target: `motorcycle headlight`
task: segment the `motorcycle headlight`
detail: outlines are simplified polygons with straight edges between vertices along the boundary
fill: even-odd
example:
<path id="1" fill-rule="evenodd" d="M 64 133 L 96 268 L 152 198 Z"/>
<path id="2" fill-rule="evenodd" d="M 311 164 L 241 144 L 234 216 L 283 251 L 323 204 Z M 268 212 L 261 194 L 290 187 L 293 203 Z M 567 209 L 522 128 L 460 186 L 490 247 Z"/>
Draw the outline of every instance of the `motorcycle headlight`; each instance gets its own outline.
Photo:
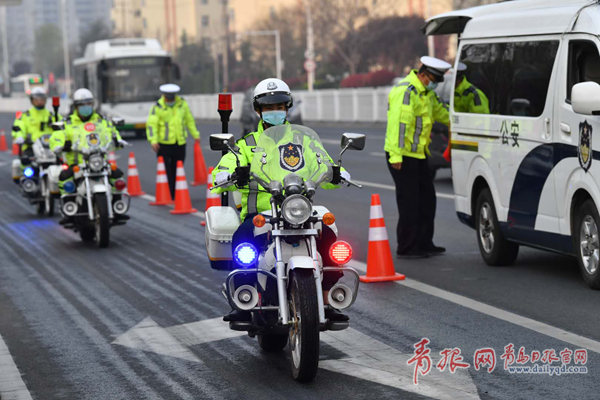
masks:
<path id="1" fill-rule="evenodd" d="M 312 209 L 312 205 L 310 201 L 305 197 L 301 195 L 292 195 L 285 199 L 281 207 L 281 212 L 284 219 L 289 223 L 293 225 L 300 225 L 307 221 L 311 215 Z"/>
<path id="2" fill-rule="evenodd" d="M 95 155 L 90 156 L 88 162 L 89 166 L 92 171 L 97 172 L 101 170 L 104 165 L 104 160 L 102 156 L 98 154 L 93 154 Z"/>

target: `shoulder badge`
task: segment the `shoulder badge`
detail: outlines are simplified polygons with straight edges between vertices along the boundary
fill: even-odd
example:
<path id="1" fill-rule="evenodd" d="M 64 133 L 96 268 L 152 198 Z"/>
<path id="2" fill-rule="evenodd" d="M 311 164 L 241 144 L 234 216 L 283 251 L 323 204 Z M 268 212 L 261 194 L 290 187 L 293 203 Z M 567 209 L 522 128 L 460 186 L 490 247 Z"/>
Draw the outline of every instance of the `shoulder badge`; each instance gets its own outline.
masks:
<path id="1" fill-rule="evenodd" d="M 592 160 L 592 126 L 585 121 L 579 124 L 579 137 L 578 156 L 579 162 L 582 168 L 587 172 L 591 166 Z"/>
<path id="2" fill-rule="evenodd" d="M 295 144 L 291 143 L 279 146 L 280 158 L 280 165 L 283 169 L 294 172 L 304 167 L 303 149 L 302 145 Z"/>

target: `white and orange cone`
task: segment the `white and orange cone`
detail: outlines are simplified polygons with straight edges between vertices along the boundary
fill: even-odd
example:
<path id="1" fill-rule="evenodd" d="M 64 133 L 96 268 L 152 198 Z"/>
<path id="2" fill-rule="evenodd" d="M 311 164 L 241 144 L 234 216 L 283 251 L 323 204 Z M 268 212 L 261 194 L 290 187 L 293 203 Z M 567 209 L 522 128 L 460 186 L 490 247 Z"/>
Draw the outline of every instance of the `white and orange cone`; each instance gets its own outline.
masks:
<path id="1" fill-rule="evenodd" d="M 130 196 L 140 196 L 146 193 L 144 193 L 141 188 L 141 185 L 138 174 L 134 153 L 130 151 L 129 155 L 128 166 L 128 183 L 127 181 L 128 188 L 128 192 Z"/>
<path id="2" fill-rule="evenodd" d="M 214 206 L 221 206 L 221 195 L 212 192 L 211 189 L 213 188 L 212 179 L 212 173 L 214 169 L 213 167 L 210 167 L 208 171 L 207 185 L 206 196 L 206 204 L 205 211 Z M 202 226 L 206 226 L 206 222 L 204 220 L 200 222 Z"/>
<path id="3" fill-rule="evenodd" d="M 361 282 L 378 282 L 400 280 L 404 280 L 406 276 L 395 272 L 387 231 L 385 225 L 380 198 L 378 194 L 372 194 L 370 213 L 369 240 L 367 262 L 367 274 L 359 277 Z"/>
<path id="4" fill-rule="evenodd" d="M 150 205 L 169 205 L 173 203 L 171 196 L 163 157 L 159 155 L 157 163 L 156 189 L 155 194 L 155 201 L 150 203 Z"/>
<path id="5" fill-rule="evenodd" d="M 202 185 L 208 182 L 210 178 L 210 170 L 207 174 L 206 166 L 200 144 L 198 141 L 195 141 L 194 148 L 194 175 L 195 179 L 192 183 L 192 186 Z"/>
<path id="6" fill-rule="evenodd" d="M 8 149 L 6 140 L 5 133 L 4 129 L 1 129 L 0 132 L 0 151 L 7 151 Z"/>
<path id="7" fill-rule="evenodd" d="M 114 151 L 110 151 L 108 155 L 108 163 L 112 166 L 117 167 L 116 156 Z"/>
<path id="8" fill-rule="evenodd" d="M 188 186 L 182 161 L 177 161 L 176 185 L 175 186 L 175 209 L 170 211 L 171 214 L 181 214 L 194 213 L 198 211 L 192 207 Z"/>

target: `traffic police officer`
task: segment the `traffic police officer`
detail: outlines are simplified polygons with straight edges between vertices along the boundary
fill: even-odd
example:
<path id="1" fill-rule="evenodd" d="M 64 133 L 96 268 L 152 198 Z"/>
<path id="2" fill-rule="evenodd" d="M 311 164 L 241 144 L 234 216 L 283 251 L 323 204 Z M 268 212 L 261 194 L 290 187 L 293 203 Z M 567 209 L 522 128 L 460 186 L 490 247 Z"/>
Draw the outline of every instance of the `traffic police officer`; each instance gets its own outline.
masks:
<path id="1" fill-rule="evenodd" d="M 281 80 L 273 78 L 268 78 L 258 83 L 254 90 L 253 97 L 253 108 L 260 118 L 257 131 L 249 133 L 236 142 L 236 149 L 241 167 L 237 169 L 236 156 L 230 152 L 224 155 L 212 173 L 213 183 L 219 185 L 229 181 L 234 176 L 239 182 L 248 182 L 249 174 L 249 167 L 254 155 L 254 150 L 263 131 L 273 126 L 287 124 L 287 112 L 293 103 L 290 90 L 287 84 Z M 242 223 L 234 234 L 232 240 L 232 249 L 242 242 L 255 242 L 252 219 L 259 213 L 271 210 L 270 199 L 270 192 L 260 191 L 257 181 L 251 181 L 239 188 L 233 187 L 212 189 L 217 193 L 221 193 L 227 190 L 239 190 L 242 195 L 242 204 L 241 217 Z M 328 248 L 335 240 L 335 234 L 327 228 L 323 230 L 321 239 L 317 243 L 319 253 L 324 257 L 328 257 Z M 250 317 L 250 312 L 233 311 L 224 317 L 224 321 L 243 321 Z M 335 176 L 331 183 L 323 184 L 323 188 L 333 188 L 337 187 L 334 183 L 339 183 L 342 178 L 350 181 L 350 174 L 342 169 L 339 176 Z M 344 321 L 348 320 L 347 316 L 329 308 L 326 317 L 331 320 Z M 334 164 L 329 156 L 329 163 Z"/>
<path id="2" fill-rule="evenodd" d="M 114 142 L 116 147 L 122 147 L 128 143 L 122 139 L 119 133 L 112 123 L 94 110 L 94 97 L 91 91 L 85 88 L 80 88 L 73 93 L 73 102 L 74 110 L 69 116 L 66 121 L 64 130 L 58 130 L 53 133 L 50 142 L 51 149 L 56 153 L 62 153 L 64 162 L 68 165 L 68 169 L 63 169 L 59 176 L 59 189 L 62 195 L 69 194 L 65 189 L 66 182 L 73 182 L 73 185 L 67 185 L 74 188 L 74 172 L 73 168 L 78 164 L 82 162 L 82 155 L 73 150 L 75 146 L 86 147 L 87 145 L 85 138 L 87 132 L 85 126 L 89 124 L 94 124 L 94 129 L 99 132 L 108 133 Z M 112 171 L 110 178 L 111 183 L 117 179 L 123 177 L 123 172 L 117 168 Z M 67 223 L 71 218 L 65 217 L 59 222 L 62 224 Z"/>
<path id="3" fill-rule="evenodd" d="M 424 56 L 420 59 L 422 64 L 418 70 L 413 70 L 390 91 L 388 106 L 388 117 L 385 142 L 385 149 L 388 167 L 396 186 L 396 195 L 399 217 L 397 228 L 397 256 L 404 258 L 416 258 L 443 253 L 446 249 L 434 245 L 433 240 L 436 199 L 432 173 L 428 165 L 429 148 L 431 131 L 434 120 L 449 126 L 449 114 L 443 103 L 439 100 L 434 90 L 443 79 L 444 73 L 452 66 L 446 62 L 436 58 Z"/>
<path id="4" fill-rule="evenodd" d="M 489 114 L 489 102 L 487 96 L 478 88 L 468 81 L 465 75 L 467 67 L 464 63 L 459 62 L 457 68 L 457 74 L 455 82 L 454 105 L 454 111 L 459 112 L 474 113 Z"/>
<path id="5" fill-rule="evenodd" d="M 151 109 L 147 122 L 147 139 L 156 153 L 164 158 L 165 165 L 171 196 L 175 198 L 175 188 L 177 161 L 184 161 L 185 157 L 187 130 L 198 143 L 201 138 L 188 104 L 184 99 L 177 95 L 180 91 L 180 87 L 175 84 L 164 84 L 159 87 L 162 96 Z"/>
<path id="6" fill-rule="evenodd" d="M 12 135 L 14 142 L 20 145 L 20 163 L 17 159 L 13 164 L 13 179 L 17 184 L 24 167 L 30 163 L 30 158 L 33 157 L 33 150 L 32 145 L 37 139 L 46 134 L 52 134 L 52 130 L 51 125 L 55 117 L 49 110 L 45 108 L 47 98 L 45 90 L 41 87 L 36 87 L 32 89 L 30 96 L 32 107 L 15 120 L 12 129 Z"/>

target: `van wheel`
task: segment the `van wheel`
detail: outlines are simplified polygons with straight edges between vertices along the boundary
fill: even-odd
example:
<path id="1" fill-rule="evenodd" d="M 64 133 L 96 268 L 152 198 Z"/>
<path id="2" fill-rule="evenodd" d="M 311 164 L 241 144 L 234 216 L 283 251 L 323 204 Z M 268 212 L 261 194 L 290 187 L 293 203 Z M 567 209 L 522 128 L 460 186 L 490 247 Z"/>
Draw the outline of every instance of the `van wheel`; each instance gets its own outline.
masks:
<path id="1" fill-rule="evenodd" d="M 487 264 L 491 266 L 500 266 L 513 264 L 518 254 L 519 245 L 515 243 L 507 241 L 504 237 L 500 229 L 491 192 L 486 188 L 480 192 L 476 202 L 475 219 L 475 225 L 477 233 L 477 238 L 480 251 L 482 257 Z"/>
<path id="2" fill-rule="evenodd" d="M 600 238 L 599 234 L 600 218 L 597 210 L 592 200 L 587 199 L 576 213 L 573 233 L 575 238 L 574 251 L 577 257 L 580 267 L 581 273 L 585 282 L 593 289 L 600 289 Z"/>

